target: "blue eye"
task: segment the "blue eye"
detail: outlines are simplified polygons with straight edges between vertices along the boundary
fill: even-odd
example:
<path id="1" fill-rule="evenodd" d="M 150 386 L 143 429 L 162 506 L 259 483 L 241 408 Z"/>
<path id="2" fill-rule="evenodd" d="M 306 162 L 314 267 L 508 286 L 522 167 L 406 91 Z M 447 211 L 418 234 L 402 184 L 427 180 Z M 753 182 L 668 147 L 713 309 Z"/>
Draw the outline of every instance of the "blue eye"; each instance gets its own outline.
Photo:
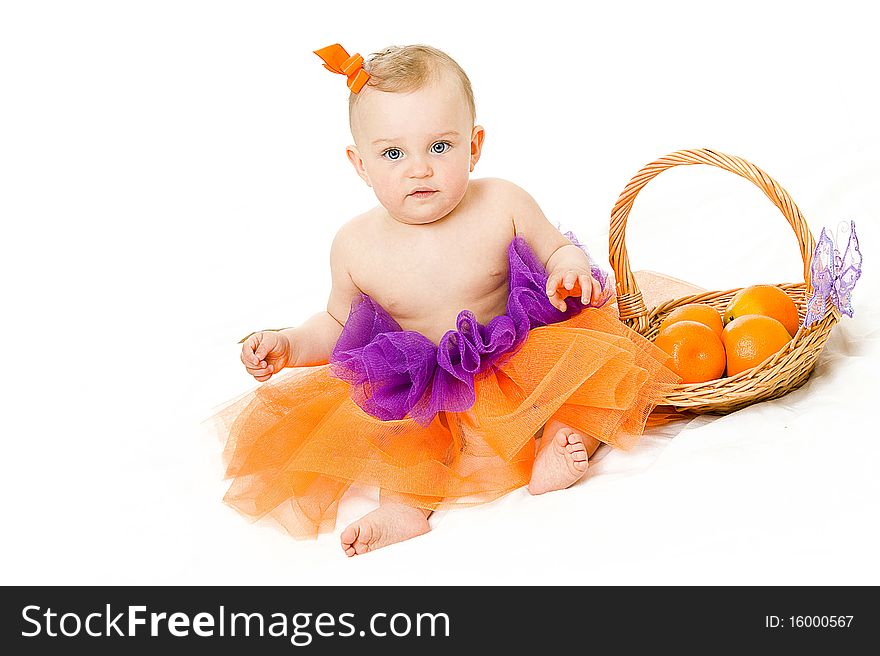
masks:
<path id="1" fill-rule="evenodd" d="M 387 156 L 386 158 L 392 161 L 396 161 L 402 157 L 402 151 L 397 148 L 390 148 L 383 153 L 383 156 Z M 392 156 L 392 153 L 396 153 L 397 154 Z"/>
<path id="2" fill-rule="evenodd" d="M 432 152 L 436 154 L 441 154 L 447 151 L 451 146 L 450 142 L 442 141 L 441 142 L 437 142 L 432 145 Z M 440 150 L 437 150 L 436 146 L 440 146 L 444 147 Z"/>

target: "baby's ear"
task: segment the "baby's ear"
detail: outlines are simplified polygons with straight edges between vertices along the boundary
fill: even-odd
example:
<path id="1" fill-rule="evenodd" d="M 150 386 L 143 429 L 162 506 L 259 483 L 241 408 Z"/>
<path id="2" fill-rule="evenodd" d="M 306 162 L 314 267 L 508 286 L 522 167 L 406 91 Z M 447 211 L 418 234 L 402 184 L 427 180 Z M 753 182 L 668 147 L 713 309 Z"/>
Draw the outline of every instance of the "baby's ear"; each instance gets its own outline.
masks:
<path id="1" fill-rule="evenodd" d="M 358 149 L 355 145 L 350 145 L 346 147 L 346 154 L 349 160 L 359 177 L 370 187 L 372 187 L 371 183 L 367 174 L 363 160 L 360 156 Z"/>
<path id="2" fill-rule="evenodd" d="M 470 168 L 471 173 L 474 169 L 476 164 L 480 158 L 482 146 L 485 136 L 485 131 L 483 127 L 479 125 L 475 125 L 472 132 L 471 145 Z"/>

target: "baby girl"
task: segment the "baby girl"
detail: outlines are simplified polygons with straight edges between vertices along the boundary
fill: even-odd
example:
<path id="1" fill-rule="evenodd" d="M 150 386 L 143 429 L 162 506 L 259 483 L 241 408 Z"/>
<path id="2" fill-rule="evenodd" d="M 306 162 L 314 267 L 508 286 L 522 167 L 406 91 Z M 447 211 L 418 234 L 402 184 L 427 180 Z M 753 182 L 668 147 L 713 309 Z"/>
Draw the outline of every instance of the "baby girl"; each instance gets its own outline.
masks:
<path id="1" fill-rule="evenodd" d="M 443 506 L 485 502 L 524 485 L 532 495 L 567 488 L 582 477 L 599 442 L 625 447 L 638 437 L 663 385 L 676 381 L 655 349 L 617 320 L 605 279 L 581 247 L 555 229 L 529 194 L 513 183 L 497 178 L 470 179 L 484 143 L 485 129 L 475 123 L 475 105 L 469 77 L 449 55 L 429 46 L 391 47 L 364 60 L 336 45 L 317 51 L 328 69 L 348 77 L 350 127 L 355 143 L 345 150 L 356 173 L 374 192 L 379 204 L 341 226 L 330 248 L 332 285 L 326 309 L 296 328 L 257 332 L 244 339 L 240 361 L 261 384 L 286 367 L 294 370 L 263 385 L 224 412 L 230 425 L 225 453 L 233 483 L 225 500 L 252 518 L 271 515 L 297 537 L 333 528 L 339 499 L 354 481 L 379 487 L 379 507 L 345 528 L 339 537 L 346 555 L 362 554 L 428 532 L 431 512 Z"/>

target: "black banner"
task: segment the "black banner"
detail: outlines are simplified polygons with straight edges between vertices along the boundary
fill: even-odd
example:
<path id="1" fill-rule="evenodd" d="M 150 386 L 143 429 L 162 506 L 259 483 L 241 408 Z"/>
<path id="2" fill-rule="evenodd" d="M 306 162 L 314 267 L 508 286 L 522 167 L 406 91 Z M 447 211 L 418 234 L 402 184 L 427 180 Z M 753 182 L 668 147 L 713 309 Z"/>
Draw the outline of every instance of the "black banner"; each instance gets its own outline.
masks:
<path id="1" fill-rule="evenodd" d="M 9 587 L 2 589 L 2 643 L 5 653 L 65 653 L 82 649 L 88 654 L 123 653 L 133 647 L 169 654 L 232 645 L 263 653 L 338 653 L 345 648 L 389 653 L 448 653 L 450 648 L 474 650 L 482 644 L 494 651 L 588 649 L 599 644 L 621 649 L 648 648 L 709 652 L 737 647 L 781 647 L 799 645 L 836 650 L 863 644 L 877 634 L 878 618 L 877 588 L 839 587 L 364 587 Z"/>

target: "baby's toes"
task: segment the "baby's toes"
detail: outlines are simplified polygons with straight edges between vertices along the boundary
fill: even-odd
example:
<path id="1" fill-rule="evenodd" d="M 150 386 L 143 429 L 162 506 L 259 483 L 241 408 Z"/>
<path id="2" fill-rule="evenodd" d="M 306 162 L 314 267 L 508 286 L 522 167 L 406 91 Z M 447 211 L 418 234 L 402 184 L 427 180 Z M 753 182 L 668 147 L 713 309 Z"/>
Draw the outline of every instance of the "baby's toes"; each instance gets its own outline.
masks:
<path id="1" fill-rule="evenodd" d="M 581 470 L 586 469 L 588 462 L 588 458 L 585 446 L 580 438 L 577 442 L 568 444 L 566 449 L 576 469 Z"/>
<path id="2" fill-rule="evenodd" d="M 573 433 L 572 429 L 566 428 L 560 428 L 554 437 L 556 444 L 561 447 L 568 447 L 570 437 Z"/>
<path id="3" fill-rule="evenodd" d="M 570 443 L 565 447 L 568 453 L 573 454 L 580 452 L 587 452 L 583 441 L 577 441 L 579 442 Z"/>
<path id="4" fill-rule="evenodd" d="M 358 537 L 358 538 L 353 545 L 358 555 L 365 553 L 369 550 L 370 543 L 372 542 L 373 533 L 371 524 L 367 523 L 361 526 Z"/>
<path id="5" fill-rule="evenodd" d="M 340 541 L 342 546 L 346 551 L 351 548 L 358 536 L 358 531 L 356 525 L 352 524 L 344 529 L 340 535 Z"/>

